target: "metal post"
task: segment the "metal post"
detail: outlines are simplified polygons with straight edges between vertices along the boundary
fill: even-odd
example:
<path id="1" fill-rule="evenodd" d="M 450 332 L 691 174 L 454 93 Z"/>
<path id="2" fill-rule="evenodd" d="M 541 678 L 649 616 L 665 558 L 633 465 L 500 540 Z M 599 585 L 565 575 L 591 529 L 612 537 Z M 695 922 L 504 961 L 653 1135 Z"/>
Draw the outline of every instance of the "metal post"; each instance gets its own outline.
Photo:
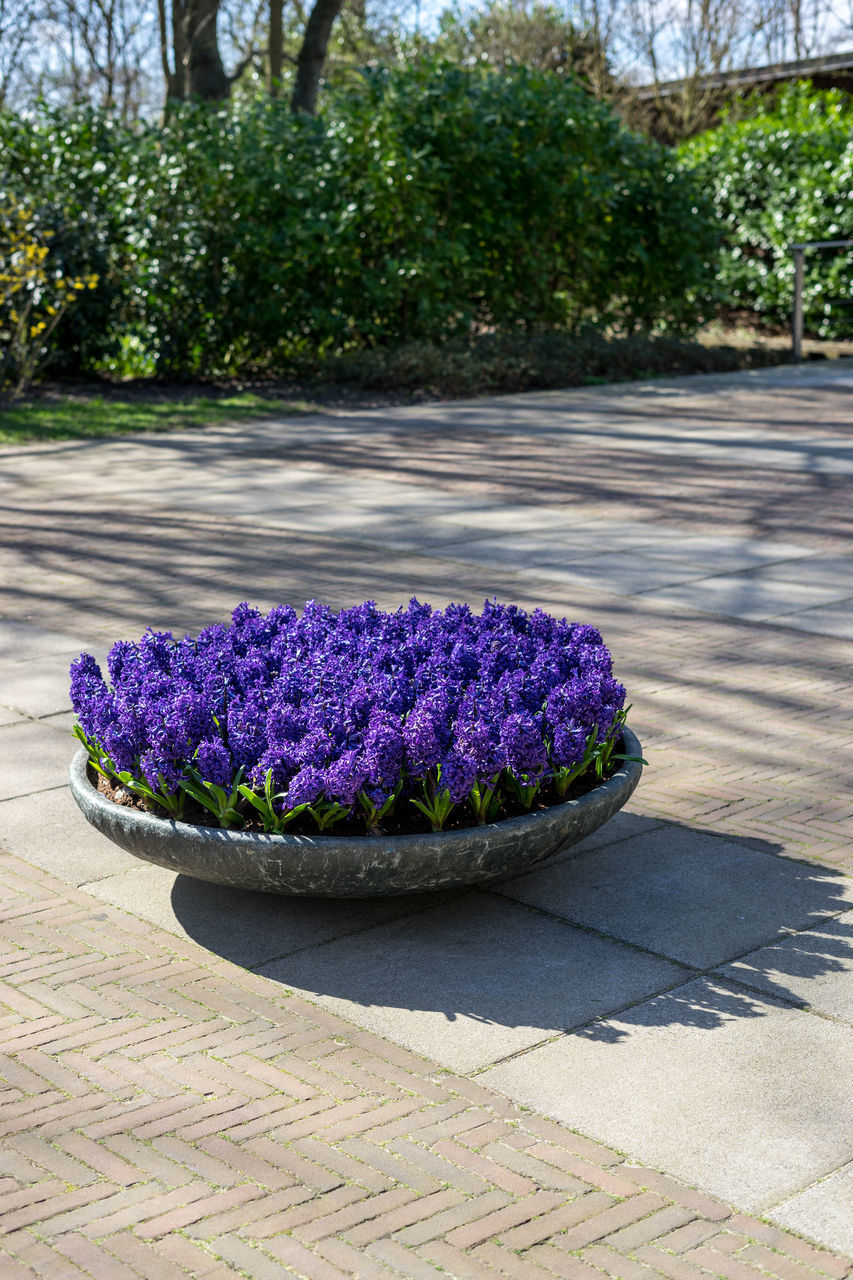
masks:
<path id="1" fill-rule="evenodd" d="M 792 350 L 794 361 L 802 361 L 802 348 L 804 323 L 803 308 L 804 264 L 805 246 L 792 246 L 794 265 L 794 300 L 792 324 Z"/>

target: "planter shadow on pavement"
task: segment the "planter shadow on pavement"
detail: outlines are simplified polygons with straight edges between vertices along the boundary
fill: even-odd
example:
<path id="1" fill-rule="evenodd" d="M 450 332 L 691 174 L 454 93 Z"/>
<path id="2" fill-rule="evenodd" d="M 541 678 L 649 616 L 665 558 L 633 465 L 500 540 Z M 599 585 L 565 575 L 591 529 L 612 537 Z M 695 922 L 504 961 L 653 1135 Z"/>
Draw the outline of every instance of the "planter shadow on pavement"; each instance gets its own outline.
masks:
<path id="1" fill-rule="evenodd" d="M 769 843 L 739 844 L 687 827 L 622 814 L 608 843 L 605 828 L 576 853 L 493 888 L 449 895 L 442 901 L 411 901 L 393 918 L 369 919 L 365 903 L 344 919 L 339 904 L 243 897 L 231 905 L 225 891 L 178 877 L 171 889 L 175 925 L 214 950 L 222 950 L 222 922 L 234 906 L 245 931 L 255 925 L 267 948 L 278 935 L 280 952 L 250 967 L 358 1025 L 461 1074 L 476 1073 L 479 1081 L 521 1104 L 756 1213 L 796 1204 L 802 1190 L 833 1174 L 849 1160 L 845 1121 L 853 1094 L 853 898 L 848 880 L 830 869 L 784 857 Z"/>
<path id="2" fill-rule="evenodd" d="M 615 1044 L 649 1021 L 712 1030 L 732 1020 L 767 1017 L 768 1000 L 853 1019 L 848 980 L 853 962 L 853 893 L 844 877 L 824 867 L 779 856 L 770 844 L 739 844 L 677 824 L 632 819 L 631 836 L 595 846 L 489 889 L 379 903 L 348 904 L 241 894 L 179 876 L 172 886 L 171 907 L 178 925 L 203 946 L 251 968 L 362 1025 L 458 1070 L 477 1070 L 565 1032 Z"/>

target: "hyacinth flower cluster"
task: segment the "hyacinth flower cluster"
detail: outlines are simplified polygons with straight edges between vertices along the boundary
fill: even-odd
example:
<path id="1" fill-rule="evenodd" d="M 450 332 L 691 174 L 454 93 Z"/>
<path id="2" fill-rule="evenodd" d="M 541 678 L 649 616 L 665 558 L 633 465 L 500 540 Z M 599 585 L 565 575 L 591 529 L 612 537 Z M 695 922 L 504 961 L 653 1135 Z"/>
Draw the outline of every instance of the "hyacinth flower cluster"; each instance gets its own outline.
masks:
<path id="1" fill-rule="evenodd" d="M 108 683 L 92 655 L 82 654 L 71 666 L 71 700 L 79 722 L 75 730 L 97 771 L 157 812 L 181 820 L 191 800 L 221 826 L 283 833 L 298 817 L 297 829 L 331 832 L 336 826 L 375 835 L 387 824 L 416 818 L 426 829 L 494 821 L 544 803 L 560 803 L 580 777 L 603 778 L 615 758 L 624 719 L 625 688 L 613 677 L 611 656 L 596 628 L 488 601 L 479 615 L 462 603 L 439 610 L 413 599 L 407 608 L 385 613 L 371 601 L 337 612 L 312 600 L 301 613 L 282 605 L 265 615 L 244 603 L 235 608 L 230 624 L 210 626 L 195 637 L 148 630 L 137 643 L 119 641 L 108 654 Z"/>

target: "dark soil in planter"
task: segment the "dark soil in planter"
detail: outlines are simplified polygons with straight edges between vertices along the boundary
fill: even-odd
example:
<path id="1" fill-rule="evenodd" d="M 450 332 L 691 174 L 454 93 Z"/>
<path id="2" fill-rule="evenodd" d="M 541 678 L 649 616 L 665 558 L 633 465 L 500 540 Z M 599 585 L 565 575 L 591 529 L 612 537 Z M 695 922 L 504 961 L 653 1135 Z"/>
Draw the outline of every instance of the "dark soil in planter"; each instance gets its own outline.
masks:
<path id="1" fill-rule="evenodd" d="M 366 832 L 363 817 L 358 816 L 336 823 L 334 828 L 321 834 L 348 837 L 364 837 L 427 834 L 432 830 L 426 818 L 413 806 L 402 803 L 399 814 L 385 816 L 382 827 Z M 578 798 L 592 791 L 615 772 L 623 762 L 613 759 L 603 778 L 599 779 L 592 773 L 576 779 L 564 797 L 558 797 L 552 783 L 543 787 L 530 809 L 526 809 L 516 800 L 507 801 L 495 821 L 499 822 L 531 813 L 542 812 L 552 807 Z M 149 810 L 141 799 L 121 787 L 114 786 L 89 765 L 87 771 L 89 780 L 99 793 L 117 805 L 152 814 L 168 822 L 168 816 L 161 811 Z M 219 829 L 219 825 L 212 814 L 187 796 L 182 823 Z M 477 824 L 467 804 L 460 804 L 452 811 L 444 830 L 449 831 L 475 828 Z M 301 815 L 285 828 L 288 835 L 316 836 L 320 834 L 311 815 Z M 241 831 L 263 833 L 263 825 L 249 814 Z M 616 754 L 624 752 L 624 744 L 621 738 L 615 749 Z"/>

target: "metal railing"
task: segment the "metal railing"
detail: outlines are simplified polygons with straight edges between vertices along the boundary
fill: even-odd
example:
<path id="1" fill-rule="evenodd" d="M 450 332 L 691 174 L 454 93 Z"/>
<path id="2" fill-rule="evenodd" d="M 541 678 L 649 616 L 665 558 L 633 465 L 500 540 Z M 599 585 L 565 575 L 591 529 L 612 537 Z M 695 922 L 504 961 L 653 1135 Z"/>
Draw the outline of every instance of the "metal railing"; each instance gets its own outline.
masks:
<path id="1" fill-rule="evenodd" d="M 803 329 L 804 325 L 803 298 L 805 255 L 807 248 L 820 250 L 849 247 L 853 246 L 853 239 L 806 242 L 788 245 L 793 256 L 794 264 L 794 304 L 792 320 L 792 352 L 795 360 L 802 360 Z"/>

